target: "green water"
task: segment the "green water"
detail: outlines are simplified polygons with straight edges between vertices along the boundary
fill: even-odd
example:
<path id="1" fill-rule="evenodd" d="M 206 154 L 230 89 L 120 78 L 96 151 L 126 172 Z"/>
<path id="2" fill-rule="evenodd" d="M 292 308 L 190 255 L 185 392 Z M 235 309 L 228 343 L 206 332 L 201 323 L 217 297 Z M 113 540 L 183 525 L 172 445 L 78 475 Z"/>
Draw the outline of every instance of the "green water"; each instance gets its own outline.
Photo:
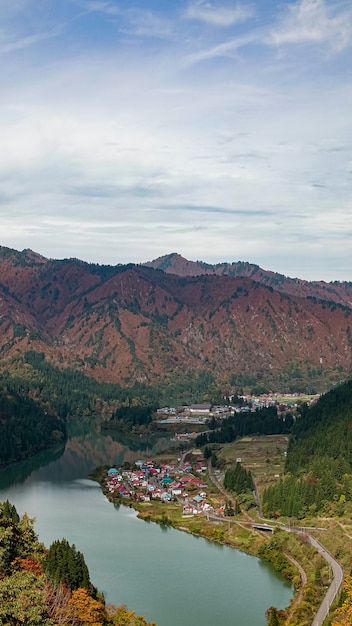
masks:
<path id="1" fill-rule="evenodd" d="M 163 529 L 158 525 L 141 521 L 130 507 L 115 507 L 104 498 L 98 485 L 86 479 L 88 473 L 94 466 L 136 459 L 144 455 L 151 456 L 170 443 L 166 440 L 120 440 L 115 436 L 98 434 L 90 422 L 73 430 L 65 449 L 52 451 L 11 467 L 0 474 L 0 500 L 9 499 L 21 514 L 25 512 L 36 519 L 35 527 L 40 539 L 48 546 L 54 539 L 66 538 L 84 553 L 94 584 L 105 593 L 107 601 L 117 604 L 124 604 L 161 626 L 212 626 L 217 625 L 260 626 L 266 625 L 265 610 L 272 605 L 282 609 L 289 604 L 293 589 L 264 562 L 224 546 L 220 546 L 173 529 Z"/>

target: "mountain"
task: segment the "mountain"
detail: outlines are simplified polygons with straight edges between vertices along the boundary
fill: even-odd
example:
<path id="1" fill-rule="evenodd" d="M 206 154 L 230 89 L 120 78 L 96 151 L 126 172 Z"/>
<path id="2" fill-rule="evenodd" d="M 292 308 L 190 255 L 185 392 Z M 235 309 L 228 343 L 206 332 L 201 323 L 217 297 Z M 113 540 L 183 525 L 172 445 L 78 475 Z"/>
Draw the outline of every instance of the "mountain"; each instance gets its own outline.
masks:
<path id="1" fill-rule="evenodd" d="M 310 407 L 302 404 L 294 422 L 287 452 L 285 476 L 274 484 L 268 486 L 263 495 L 263 510 L 265 516 L 285 516 L 302 518 L 306 516 L 320 514 L 328 517 L 336 516 L 349 518 L 351 514 L 352 474 L 352 381 L 348 381 L 333 388 L 327 393 L 321 396 L 316 404 Z"/>
<path id="2" fill-rule="evenodd" d="M 287 278 L 247 263 L 220 264 L 215 266 L 187 261 L 178 255 L 169 255 L 146 265 L 129 265 L 106 266 L 86 263 L 77 259 L 54 260 L 45 258 L 29 250 L 17 251 L 2 247 L 0 253 L 0 366 L 13 368 L 27 350 L 43 351 L 52 365 L 80 370 L 100 381 L 129 385 L 137 381 L 152 385 L 177 375 L 190 376 L 194 370 L 209 371 L 221 384 L 241 386 L 261 384 L 265 386 L 320 389 L 349 376 L 351 369 L 352 283 L 316 283 Z"/>
<path id="3" fill-rule="evenodd" d="M 189 261 L 175 252 L 158 258 L 145 264 L 145 266 L 161 270 L 169 274 L 175 274 L 179 276 L 195 276 L 210 275 L 240 277 L 246 277 L 285 293 L 296 296 L 317 298 L 351 306 L 352 302 L 352 282 L 341 282 L 307 281 L 297 278 L 291 278 L 282 274 L 262 269 L 258 265 L 240 261 L 231 263 L 208 264 L 201 261 Z"/>

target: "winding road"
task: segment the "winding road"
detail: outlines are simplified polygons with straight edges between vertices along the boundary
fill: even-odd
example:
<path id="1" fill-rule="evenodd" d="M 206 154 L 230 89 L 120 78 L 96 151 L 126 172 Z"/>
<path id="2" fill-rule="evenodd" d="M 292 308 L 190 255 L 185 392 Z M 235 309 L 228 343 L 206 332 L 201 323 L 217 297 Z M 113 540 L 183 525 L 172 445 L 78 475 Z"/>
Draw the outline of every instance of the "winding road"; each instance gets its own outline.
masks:
<path id="1" fill-rule="evenodd" d="M 332 581 L 318 610 L 315 615 L 311 626 L 321 626 L 329 613 L 331 605 L 339 593 L 343 580 L 344 573 L 342 567 L 321 543 L 313 536 L 306 532 L 306 529 L 290 527 L 285 525 L 279 527 L 288 532 L 293 532 L 300 536 L 304 536 L 309 542 L 323 557 L 328 563 L 332 573 Z M 230 500 L 232 500 L 231 496 L 224 488 L 222 484 L 218 481 L 214 475 L 213 469 L 209 459 L 208 466 L 208 474 L 210 479 L 224 496 Z M 256 485 L 255 484 L 254 493 L 258 508 L 258 513 L 259 519 L 262 519 L 267 531 L 270 527 L 273 531 L 278 526 L 267 524 L 263 517 L 259 495 Z M 300 566 L 297 566 L 301 574 L 302 584 L 304 584 L 304 578 Z M 216 521 L 220 521 L 217 516 L 210 516 Z M 252 523 L 253 528 L 258 528 L 258 524 Z"/>

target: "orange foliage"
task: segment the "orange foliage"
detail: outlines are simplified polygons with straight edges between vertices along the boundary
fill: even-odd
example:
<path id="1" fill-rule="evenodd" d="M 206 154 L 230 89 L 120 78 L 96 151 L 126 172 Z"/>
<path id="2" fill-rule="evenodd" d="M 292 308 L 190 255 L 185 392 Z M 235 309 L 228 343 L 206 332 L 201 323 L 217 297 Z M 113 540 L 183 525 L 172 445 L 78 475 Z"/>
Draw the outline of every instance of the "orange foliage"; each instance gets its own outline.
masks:
<path id="1" fill-rule="evenodd" d="M 32 573 L 37 576 L 43 573 L 42 564 L 36 560 L 30 557 L 24 558 L 17 557 L 12 563 L 15 568 L 23 569 L 28 571 Z"/>
<path id="2" fill-rule="evenodd" d="M 352 622 L 352 575 L 346 575 L 342 589 L 342 595 L 341 593 L 342 602 L 341 606 L 338 607 L 335 612 L 332 624 L 332 626 L 351 626 Z"/>
<path id="3" fill-rule="evenodd" d="M 73 591 L 69 603 L 69 605 L 73 610 L 74 615 L 78 617 L 83 625 L 99 626 L 103 626 L 105 619 L 105 612 L 103 603 L 96 600 L 89 595 L 87 590 L 83 588 L 78 588 L 77 590 Z"/>
<path id="4" fill-rule="evenodd" d="M 134 611 L 129 610 L 124 604 L 118 607 L 111 605 L 106 606 L 106 612 L 111 621 L 108 622 L 116 626 L 157 626 L 153 622 L 147 623 L 143 616 L 137 616 Z"/>

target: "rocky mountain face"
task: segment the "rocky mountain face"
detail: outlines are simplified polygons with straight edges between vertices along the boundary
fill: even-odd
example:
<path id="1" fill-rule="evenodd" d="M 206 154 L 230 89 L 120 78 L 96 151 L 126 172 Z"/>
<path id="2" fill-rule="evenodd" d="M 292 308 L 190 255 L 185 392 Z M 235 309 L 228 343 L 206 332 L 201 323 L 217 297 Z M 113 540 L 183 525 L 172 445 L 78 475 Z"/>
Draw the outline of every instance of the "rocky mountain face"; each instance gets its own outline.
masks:
<path id="1" fill-rule="evenodd" d="M 175 254 L 156 260 L 146 265 L 103 266 L 85 263 L 77 259 L 49 260 L 27 249 L 21 252 L 0 247 L 0 356 L 2 367 L 14 366 L 15 360 L 28 350 L 43 351 L 55 366 L 76 368 L 102 381 L 130 384 L 136 381 L 152 384 L 182 372 L 186 374 L 195 370 L 209 370 L 219 382 L 236 385 L 259 382 L 276 388 L 285 386 L 326 387 L 349 376 L 352 364 L 352 283 L 337 283 L 312 282 L 288 278 L 247 263 L 210 265 L 186 260 Z"/>
<path id="2" fill-rule="evenodd" d="M 189 261 L 176 253 L 172 253 L 145 264 L 145 266 L 161 270 L 169 274 L 175 274 L 179 276 L 193 276 L 210 275 L 240 277 L 246 277 L 282 292 L 300 297 L 309 297 L 352 306 L 352 282 L 341 282 L 307 281 L 297 278 L 290 278 L 278 273 L 264 270 L 257 265 L 246 262 L 221 263 L 214 265 L 208 264 L 201 261 Z"/>

